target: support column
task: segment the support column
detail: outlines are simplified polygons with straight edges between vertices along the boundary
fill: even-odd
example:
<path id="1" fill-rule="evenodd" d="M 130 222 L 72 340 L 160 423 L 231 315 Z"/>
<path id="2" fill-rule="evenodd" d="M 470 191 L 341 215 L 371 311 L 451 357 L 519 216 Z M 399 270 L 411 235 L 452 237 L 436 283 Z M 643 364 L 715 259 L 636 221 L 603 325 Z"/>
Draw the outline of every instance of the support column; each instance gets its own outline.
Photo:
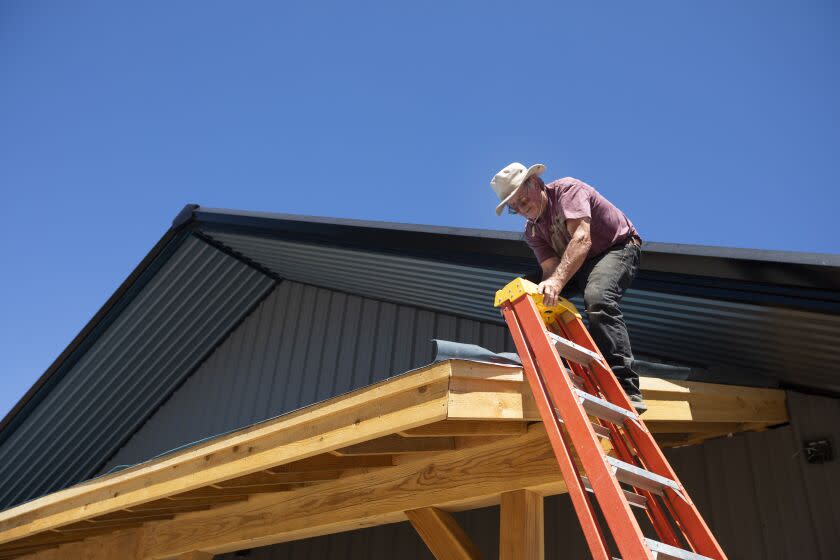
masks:
<path id="1" fill-rule="evenodd" d="M 544 520 L 543 497 L 537 493 L 527 490 L 518 490 L 501 494 L 500 520 L 500 560 L 544 560 Z"/>
<path id="2" fill-rule="evenodd" d="M 479 560 L 483 558 L 479 550 L 469 538 L 450 513 L 433 507 L 429 507 L 404 512 L 413 526 L 437 560 Z"/>

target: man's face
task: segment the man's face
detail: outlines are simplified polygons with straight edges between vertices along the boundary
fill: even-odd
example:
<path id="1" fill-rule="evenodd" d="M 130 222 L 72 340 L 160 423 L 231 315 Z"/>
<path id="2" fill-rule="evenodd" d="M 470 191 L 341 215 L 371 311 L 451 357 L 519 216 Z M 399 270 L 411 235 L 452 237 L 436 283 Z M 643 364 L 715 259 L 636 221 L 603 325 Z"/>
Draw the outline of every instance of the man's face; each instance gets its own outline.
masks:
<path id="1" fill-rule="evenodd" d="M 534 220 L 538 218 L 543 208 L 543 193 L 536 183 L 534 178 L 530 177 L 522 186 L 515 195 L 508 203 L 509 209 L 514 213 L 522 215 L 530 220 Z"/>

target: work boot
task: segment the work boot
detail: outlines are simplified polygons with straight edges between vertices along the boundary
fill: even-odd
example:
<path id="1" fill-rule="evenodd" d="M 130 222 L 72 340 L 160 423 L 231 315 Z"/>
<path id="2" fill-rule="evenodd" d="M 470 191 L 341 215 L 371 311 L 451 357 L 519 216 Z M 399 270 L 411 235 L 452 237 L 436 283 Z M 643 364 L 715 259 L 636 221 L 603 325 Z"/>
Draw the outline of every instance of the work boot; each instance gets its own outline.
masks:
<path id="1" fill-rule="evenodd" d="M 629 395 L 629 399 L 636 412 L 640 415 L 647 411 L 648 409 L 644 400 L 641 394 L 635 394 L 633 395 Z"/>

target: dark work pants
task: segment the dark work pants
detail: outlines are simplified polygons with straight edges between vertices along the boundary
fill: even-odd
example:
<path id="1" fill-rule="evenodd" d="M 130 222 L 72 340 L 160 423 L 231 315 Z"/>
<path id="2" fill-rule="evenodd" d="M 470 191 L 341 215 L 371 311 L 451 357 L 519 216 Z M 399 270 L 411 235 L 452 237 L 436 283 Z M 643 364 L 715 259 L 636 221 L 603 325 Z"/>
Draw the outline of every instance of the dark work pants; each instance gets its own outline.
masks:
<path id="1" fill-rule="evenodd" d="M 640 260 L 640 247 L 629 241 L 617 245 L 598 255 L 586 260 L 561 293 L 566 298 L 582 293 L 589 325 L 589 331 L 625 391 L 629 395 L 640 394 L 638 374 L 632 369 L 634 360 L 627 328 L 619 305 L 620 301 L 636 275 Z"/>

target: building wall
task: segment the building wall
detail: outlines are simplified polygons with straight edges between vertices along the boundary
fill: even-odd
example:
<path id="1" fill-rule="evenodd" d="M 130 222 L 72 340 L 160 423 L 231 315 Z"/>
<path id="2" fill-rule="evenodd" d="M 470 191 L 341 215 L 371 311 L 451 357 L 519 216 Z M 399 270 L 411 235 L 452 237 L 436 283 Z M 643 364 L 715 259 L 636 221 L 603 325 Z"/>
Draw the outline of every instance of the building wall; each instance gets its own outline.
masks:
<path id="1" fill-rule="evenodd" d="M 495 350 L 512 350 L 503 327 L 285 281 L 266 299 L 115 456 L 107 466 L 142 461 L 158 453 L 298 408 L 428 363 L 432 358 L 431 337 L 477 343 Z M 682 480 L 731 559 L 833 559 L 840 547 L 840 460 L 818 466 L 805 463 L 801 450 L 804 440 L 827 437 L 840 446 L 840 400 L 789 392 L 790 425 L 760 433 L 740 434 L 666 452 Z M 252 550 L 248 555 L 259 560 L 390 558 L 433 560 L 409 524 L 403 523 Z M 588 559 L 589 555 L 567 496 L 558 496 L 546 500 L 546 558 Z M 498 508 L 458 513 L 457 517 L 488 558 L 498 557 Z"/>

